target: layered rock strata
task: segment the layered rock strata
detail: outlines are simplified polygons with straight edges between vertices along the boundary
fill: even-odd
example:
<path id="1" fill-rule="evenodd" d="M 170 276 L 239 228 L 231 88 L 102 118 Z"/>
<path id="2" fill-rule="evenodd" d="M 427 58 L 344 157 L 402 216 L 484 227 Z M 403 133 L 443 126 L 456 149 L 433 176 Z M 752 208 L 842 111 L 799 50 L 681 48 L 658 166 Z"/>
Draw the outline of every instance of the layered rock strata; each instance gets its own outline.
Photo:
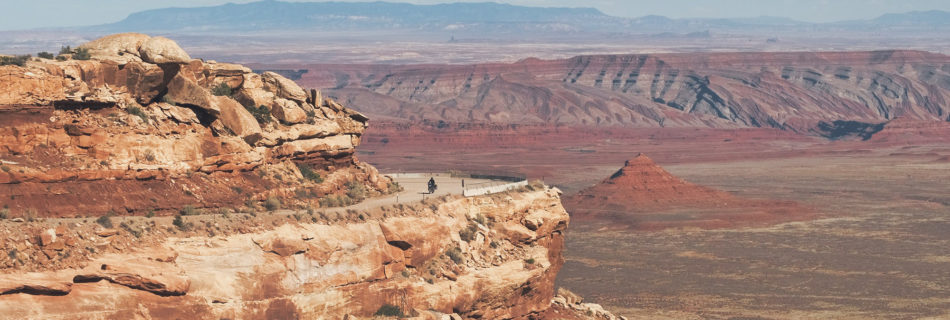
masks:
<path id="1" fill-rule="evenodd" d="M 361 213 L 360 219 L 291 223 L 210 237 L 198 234 L 170 234 L 165 238 L 156 238 L 164 229 L 163 223 L 151 227 L 140 237 L 142 245 L 122 252 L 104 253 L 79 266 L 28 273 L 9 272 L 0 276 L 0 308 L 5 318 L 127 318 L 334 319 L 371 317 L 384 306 L 396 306 L 404 315 L 432 319 L 454 318 L 515 319 L 539 318 L 544 315 L 578 313 L 580 318 L 591 307 L 573 303 L 575 299 L 554 299 L 554 279 L 563 262 L 562 252 L 568 216 L 560 204 L 559 190 L 532 184 L 527 189 L 491 196 L 434 200 L 425 205 L 391 207 L 375 213 Z M 53 230 L 46 247 L 71 234 L 69 230 Z M 117 235 L 103 233 L 102 239 L 106 241 Z"/>
<path id="2" fill-rule="evenodd" d="M 59 216 L 115 211 L 138 212 L 179 208 L 187 204 L 206 207 L 236 206 L 248 199 L 261 200 L 271 196 L 289 198 L 298 187 L 315 196 L 344 191 L 339 188 L 349 181 L 359 181 L 374 191 L 385 192 L 390 181 L 354 157 L 368 118 L 352 110 L 299 87 L 294 82 L 273 73 L 256 74 L 239 65 L 192 59 L 171 40 L 139 34 L 111 35 L 80 46 L 92 53 L 92 60 L 31 60 L 24 67 L 0 66 L 0 162 L 0 192 L 11 196 L 2 203 L 17 212 L 36 210 L 40 215 Z M 294 164 L 305 165 L 332 181 L 306 180 Z"/>

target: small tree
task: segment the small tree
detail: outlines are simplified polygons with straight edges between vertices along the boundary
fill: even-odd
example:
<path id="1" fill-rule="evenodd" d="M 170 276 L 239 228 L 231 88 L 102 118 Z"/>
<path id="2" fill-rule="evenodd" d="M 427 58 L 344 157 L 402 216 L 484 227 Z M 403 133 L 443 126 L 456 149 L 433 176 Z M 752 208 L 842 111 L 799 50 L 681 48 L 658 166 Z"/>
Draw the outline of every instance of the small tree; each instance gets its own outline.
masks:
<path id="1" fill-rule="evenodd" d="M 41 52 L 37 53 L 37 57 L 47 59 L 54 59 L 55 57 L 53 53 L 42 51 L 44 52 Z"/>
<path id="2" fill-rule="evenodd" d="M 216 96 L 230 96 L 233 94 L 233 90 L 227 83 L 223 82 L 222 82 L 212 88 L 212 94 Z"/>
<path id="3" fill-rule="evenodd" d="M 68 46 L 62 46 L 60 52 L 59 50 L 59 54 L 71 54 L 72 52 L 72 51 L 71 47 L 67 45 Z"/>
<path id="4" fill-rule="evenodd" d="M 92 57 L 88 49 L 82 48 L 77 48 L 75 54 L 73 54 L 73 58 L 77 60 L 88 60 Z"/>
<path id="5" fill-rule="evenodd" d="M 386 304 L 381 306 L 374 315 L 375 316 L 401 317 L 405 317 L 405 316 L 399 307 L 394 305 Z"/>

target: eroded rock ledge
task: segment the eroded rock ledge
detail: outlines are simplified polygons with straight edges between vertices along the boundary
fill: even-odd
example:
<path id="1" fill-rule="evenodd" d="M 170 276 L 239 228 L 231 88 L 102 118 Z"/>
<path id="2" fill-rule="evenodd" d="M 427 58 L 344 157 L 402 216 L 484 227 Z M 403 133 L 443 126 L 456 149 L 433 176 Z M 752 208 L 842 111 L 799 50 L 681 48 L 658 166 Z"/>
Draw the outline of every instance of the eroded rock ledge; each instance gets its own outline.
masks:
<path id="1" fill-rule="evenodd" d="M 238 206 L 248 199 L 261 200 L 274 196 L 295 202 L 295 194 L 309 194 L 316 197 L 343 192 L 342 185 L 356 180 L 375 192 L 385 192 L 390 181 L 353 157 L 368 119 L 313 90 L 308 91 L 276 73 L 257 74 L 240 65 L 192 59 L 170 39 L 139 34 L 117 34 L 79 46 L 91 52 L 91 60 L 70 60 L 34 59 L 22 67 L 3 65 L 0 91 L 0 192 L 12 196 L 5 202 L 16 214 L 31 210 L 46 216 L 69 216 L 79 214 L 100 214 L 111 210 L 126 213 L 173 209 L 188 205 L 203 207 Z M 305 178 L 294 164 L 305 164 L 323 177 L 336 175 L 329 183 Z M 227 191 L 239 187 L 243 192 Z"/>
<path id="2" fill-rule="evenodd" d="M 457 318 L 522 319 L 553 316 L 583 319 L 592 307 L 573 303 L 580 298 L 554 298 L 554 279 L 563 263 L 562 252 L 569 217 L 560 204 L 558 189 L 536 186 L 515 192 L 472 198 L 451 198 L 422 207 L 395 208 L 376 218 L 339 224 L 305 223 L 281 225 L 269 230 L 212 237 L 174 237 L 125 253 L 112 253 L 99 256 L 84 267 L 25 274 L 7 274 L 0 278 L 0 307 L 6 316 L 21 318 L 216 318 L 246 319 L 271 318 L 337 319 L 370 317 L 384 305 L 397 306 L 404 314 L 429 319 Z M 601 312 L 594 316 L 609 319 L 609 313 Z"/>

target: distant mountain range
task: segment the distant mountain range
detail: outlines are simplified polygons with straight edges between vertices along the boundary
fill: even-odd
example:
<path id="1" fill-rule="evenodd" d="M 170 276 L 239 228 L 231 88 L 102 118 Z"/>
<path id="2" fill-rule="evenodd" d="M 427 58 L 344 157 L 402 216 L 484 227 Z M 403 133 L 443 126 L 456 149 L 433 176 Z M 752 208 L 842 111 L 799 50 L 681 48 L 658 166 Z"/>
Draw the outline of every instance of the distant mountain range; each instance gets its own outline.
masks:
<path id="1" fill-rule="evenodd" d="M 297 2 L 261 1 L 243 4 L 228 4 L 209 7 L 156 9 L 135 13 L 120 22 L 83 28 L 84 31 L 105 32 L 237 32 L 278 30 L 285 31 L 369 31 L 373 30 L 469 33 L 544 33 L 555 34 L 578 33 L 642 34 L 672 32 L 685 34 L 702 31 L 756 33 L 835 31 L 875 32 L 882 31 L 950 30 L 950 13 L 942 11 L 914 12 L 884 15 L 875 19 L 816 24 L 778 17 L 719 19 L 696 18 L 674 19 L 661 16 L 647 16 L 636 18 L 613 17 L 593 8 L 550 8 L 518 6 L 494 3 L 458 3 L 427 5 L 381 2 Z"/>

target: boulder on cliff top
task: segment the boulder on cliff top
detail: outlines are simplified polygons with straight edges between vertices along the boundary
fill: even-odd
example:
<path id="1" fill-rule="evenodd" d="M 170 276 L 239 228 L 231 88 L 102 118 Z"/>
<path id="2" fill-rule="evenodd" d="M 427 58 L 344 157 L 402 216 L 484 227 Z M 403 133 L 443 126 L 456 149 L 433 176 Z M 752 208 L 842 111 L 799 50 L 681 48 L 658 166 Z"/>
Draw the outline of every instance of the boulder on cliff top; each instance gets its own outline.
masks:
<path id="1" fill-rule="evenodd" d="M 298 85 L 293 81 L 273 72 L 265 72 L 261 74 L 265 90 L 275 93 L 278 97 L 299 102 L 306 102 L 307 98 L 307 93 Z"/>
<path id="2" fill-rule="evenodd" d="M 140 56 L 144 61 L 156 64 L 169 63 L 187 63 L 192 60 L 191 58 L 177 43 L 170 39 L 163 37 L 152 37 L 142 44 L 139 50 Z"/>
<path id="3" fill-rule="evenodd" d="M 131 62 L 146 62 L 155 64 L 166 63 L 186 63 L 191 60 L 190 56 L 174 41 L 164 37 L 152 37 L 139 33 L 122 33 L 107 36 L 82 44 L 79 48 L 88 49 L 92 57 L 102 60 L 111 60 L 123 64 Z"/>
<path id="4" fill-rule="evenodd" d="M 137 33 L 122 33 L 105 36 L 81 45 L 77 48 L 88 49 L 92 57 L 104 60 L 111 60 L 116 61 L 122 64 L 135 61 L 143 61 L 139 50 L 142 45 L 150 39 L 148 35 Z"/>

